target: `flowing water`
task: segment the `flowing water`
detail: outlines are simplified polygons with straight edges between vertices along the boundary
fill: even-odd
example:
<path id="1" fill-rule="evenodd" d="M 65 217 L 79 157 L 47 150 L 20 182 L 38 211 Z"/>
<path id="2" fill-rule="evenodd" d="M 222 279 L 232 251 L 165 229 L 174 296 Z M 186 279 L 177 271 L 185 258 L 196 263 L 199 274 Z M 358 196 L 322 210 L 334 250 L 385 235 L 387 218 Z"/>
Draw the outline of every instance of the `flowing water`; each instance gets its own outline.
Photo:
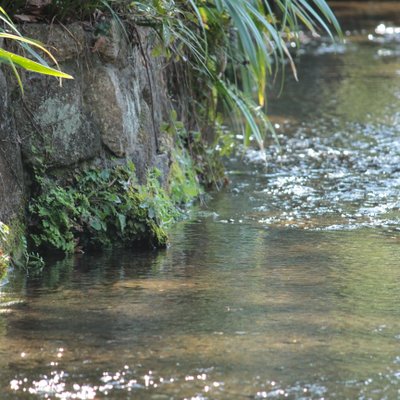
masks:
<path id="1" fill-rule="evenodd" d="M 347 31 L 347 44 L 334 47 L 324 40 L 310 40 L 298 61 L 299 83 L 288 75 L 283 96 L 271 93 L 270 108 L 281 146 L 272 143 L 266 150 L 266 164 L 258 151 L 251 151 L 242 159 L 231 160 L 228 167 L 231 185 L 217 194 L 188 220 L 177 225 L 171 234 L 171 247 L 165 251 L 150 253 L 124 252 L 89 254 L 52 263 L 42 276 L 26 279 L 14 270 L 0 289 L 0 399 L 263 399 L 400 399 L 400 134 L 400 30 L 394 21 L 367 20 L 365 31 Z"/>

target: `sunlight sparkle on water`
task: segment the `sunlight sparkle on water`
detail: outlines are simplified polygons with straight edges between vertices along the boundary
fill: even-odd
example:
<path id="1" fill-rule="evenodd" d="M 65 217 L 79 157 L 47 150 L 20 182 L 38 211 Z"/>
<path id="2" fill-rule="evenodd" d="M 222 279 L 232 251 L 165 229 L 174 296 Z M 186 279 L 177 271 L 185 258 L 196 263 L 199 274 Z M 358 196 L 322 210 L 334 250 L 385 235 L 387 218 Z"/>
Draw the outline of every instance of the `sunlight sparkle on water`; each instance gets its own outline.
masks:
<path id="1" fill-rule="evenodd" d="M 142 375 L 138 372 L 136 373 L 126 364 L 122 369 L 113 373 L 105 371 L 98 379 L 99 385 L 90 385 L 78 382 L 70 375 L 66 372 L 57 370 L 51 371 L 49 375 L 43 375 L 36 379 L 30 381 L 26 378 L 22 379 L 15 378 L 8 383 L 11 391 L 31 394 L 46 398 L 55 398 L 65 400 L 77 399 L 82 400 L 90 400 L 101 397 L 113 396 L 112 393 L 116 391 L 123 392 L 128 392 L 144 390 L 156 390 L 162 386 L 173 387 L 179 386 L 184 382 L 191 382 L 196 385 L 198 391 L 205 393 L 223 390 L 224 383 L 222 382 L 209 379 L 208 375 L 200 371 L 196 374 L 189 374 L 178 377 L 174 376 L 168 378 L 160 376 L 149 370 Z M 201 399 L 206 398 L 200 393 L 196 393 L 191 399 L 196 398 Z M 53 362 L 49 365 L 59 364 Z"/>
<path id="2" fill-rule="evenodd" d="M 375 28 L 375 33 L 381 35 L 391 35 L 400 34 L 400 27 L 386 26 L 384 23 L 380 24 Z"/>

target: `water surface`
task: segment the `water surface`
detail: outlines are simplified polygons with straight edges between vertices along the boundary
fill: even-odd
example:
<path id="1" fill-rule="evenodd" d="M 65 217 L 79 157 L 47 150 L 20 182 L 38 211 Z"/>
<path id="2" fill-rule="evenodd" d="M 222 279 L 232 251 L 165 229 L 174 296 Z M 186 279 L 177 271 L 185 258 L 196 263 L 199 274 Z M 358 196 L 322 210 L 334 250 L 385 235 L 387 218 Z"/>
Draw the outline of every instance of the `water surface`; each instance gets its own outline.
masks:
<path id="1" fill-rule="evenodd" d="M 228 166 L 231 185 L 213 196 L 206 206 L 193 213 L 192 218 L 177 225 L 171 233 L 171 247 L 166 251 L 146 253 L 119 251 L 88 254 L 52 263 L 42 276 L 26 278 L 14 270 L 0 289 L 0 386 L 2 399 L 263 399 L 400 399 L 400 233 L 399 229 L 400 143 L 398 131 L 400 115 L 400 30 L 396 32 L 396 21 L 368 19 L 365 30 L 348 31 L 346 46 L 332 47 L 325 39 L 309 41 L 298 61 L 300 83 L 288 76 L 283 96 L 270 92 L 270 111 L 279 136 L 280 147 L 272 141 L 266 151 L 267 164 L 256 150 L 231 161 Z"/>

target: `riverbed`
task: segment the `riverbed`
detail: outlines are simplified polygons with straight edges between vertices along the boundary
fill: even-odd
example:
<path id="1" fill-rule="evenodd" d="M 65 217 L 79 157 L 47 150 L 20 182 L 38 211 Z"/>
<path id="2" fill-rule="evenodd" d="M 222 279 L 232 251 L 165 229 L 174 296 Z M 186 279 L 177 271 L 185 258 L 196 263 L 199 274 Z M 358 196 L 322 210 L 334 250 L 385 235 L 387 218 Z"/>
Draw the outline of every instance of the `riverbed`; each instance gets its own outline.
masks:
<path id="1" fill-rule="evenodd" d="M 232 158 L 227 165 L 230 185 L 216 193 L 171 230 L 171 246 L 165 251 L 143 252 L 119 250 L 50 261 L 42 275 L 27 277 L 20 272 L 12 270 L 0 289 L 0 386 L 2 399 L 368 399 L 400 399 L 400 22 L 392 19 L 397 14 L 389 12 L 377 17 L 358 10 L 357 24 L 345 23 L 345 43 L 333 44 L 327 39 L 304 37 L 303 49 L 297 60 L 299 82 L 287 71 L 284 90 L 270 89 L 269 109 L 278 139 L 270 138 L 264 155 L 257 148 Z M 350 11 L 345 7 L 340 11 L 347 19 Z"/>

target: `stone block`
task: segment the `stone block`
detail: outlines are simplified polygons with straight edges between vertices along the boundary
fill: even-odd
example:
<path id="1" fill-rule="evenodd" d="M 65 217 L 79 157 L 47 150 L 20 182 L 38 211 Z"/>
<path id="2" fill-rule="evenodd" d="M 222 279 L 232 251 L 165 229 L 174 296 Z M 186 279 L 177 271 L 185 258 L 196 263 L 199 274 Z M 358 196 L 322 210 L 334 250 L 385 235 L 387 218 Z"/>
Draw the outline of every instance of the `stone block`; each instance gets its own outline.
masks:
<path id="1" fill-rule="evenodd" d="M 24 35 L 39 41 L 47 47 L 55 57 L 60 64 L 68 60 L 75 59 L 82 53 L 88 45 L 88 39 L 89 35 L 83 29 L 82 24 L 77 22 L 77 23 L 68 24 L 68 26 L 53 24 L 48 25 L 44 24 L 25 24 L 23 30 Z"/>
<path id="2" fill-rule="evenodd" d="M 14 110 L 17 129 L 21 136 L 23 153 L 27 161 L 34 164 L 39 156 L 51 167 L 61 167 L 70 165 L 83 160 L 91 159 L 100 153 L 101 147 L 100 138 L 91 121 L 86 115 L 82 97 L 82 78 L 78 69 L 63 64 L 63 69 L 74 76 L 75 80 L 64 80 L 61 88 L 54 78 L 28 74 L 24 80 L 25 94 L 23 99 L 16 100 Z"/>

